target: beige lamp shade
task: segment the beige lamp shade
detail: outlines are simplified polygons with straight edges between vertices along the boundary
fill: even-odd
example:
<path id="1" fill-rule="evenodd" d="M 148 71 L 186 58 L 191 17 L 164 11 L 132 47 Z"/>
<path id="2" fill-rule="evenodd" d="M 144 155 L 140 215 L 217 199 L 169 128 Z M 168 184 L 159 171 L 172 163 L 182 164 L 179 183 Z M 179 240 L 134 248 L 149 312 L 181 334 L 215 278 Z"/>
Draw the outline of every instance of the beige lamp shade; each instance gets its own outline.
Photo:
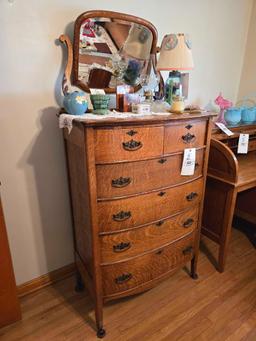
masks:
<path id="1" fill-rule="evenodd" d="M 181 34 L 171 34 L 165 35 L 162 42 L 159 59 L 157 65 L 157 70 L 161 71 L 162 70 L 192 70 L 194 67 L 193 59 L 191 49 L 191 43 L 187 34 L 179 33 Z"/>
<path id="2" fill-rule="evenodd" d="M 126 54 L 134 58 L 139 59 L 145 60 L 149 59 L 152 45 L 153 37 L 152 32 L 146 27 L 142 25 L 136 24 L 133 23 L 130 30 L 127 38 L 122 49 Z"/>

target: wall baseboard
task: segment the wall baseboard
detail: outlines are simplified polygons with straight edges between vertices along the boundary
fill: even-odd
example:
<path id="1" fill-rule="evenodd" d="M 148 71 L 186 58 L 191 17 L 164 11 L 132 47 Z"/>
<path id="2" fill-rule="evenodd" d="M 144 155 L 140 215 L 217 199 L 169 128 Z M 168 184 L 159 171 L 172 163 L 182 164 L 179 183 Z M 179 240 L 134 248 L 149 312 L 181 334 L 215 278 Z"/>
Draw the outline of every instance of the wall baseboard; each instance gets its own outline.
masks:
<path id="1" fill-rule="evenodd" d="M 63 267 L 50 272 L 46 274 L 36 278 L 17 286 L 17 288 L 18 298 L 23 297 L 40 289 L 47 286 L 52 285 L 52 284 L 71 276 L 75 273 L 75 265 L 76 264 L 72 263 Z"/>

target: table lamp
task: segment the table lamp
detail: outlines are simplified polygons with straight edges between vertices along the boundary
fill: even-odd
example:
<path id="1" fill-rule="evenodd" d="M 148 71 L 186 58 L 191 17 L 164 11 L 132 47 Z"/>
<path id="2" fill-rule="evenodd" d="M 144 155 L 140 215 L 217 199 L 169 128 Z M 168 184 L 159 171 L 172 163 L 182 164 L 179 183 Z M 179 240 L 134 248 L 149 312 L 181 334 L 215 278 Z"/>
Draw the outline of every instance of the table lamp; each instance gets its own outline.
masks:
<path id="1" fill-rule="evenodd" d="M 173 100 L 173 96 L 176 95 L 180 103 L 177 103 L 178 106 L 176 111 L 181 112 L 184 107 L 182 83 L 181 82 L 181 75 L 180 71 L 188 71 L 193 69 L 194 67 L 193 59 L 191 49 L 191 43 L 188 34 L 178 33 L 180 34 L 169 34 L 164 36 L 161 46 L 159 59 L 157 65 L 157 71 L 170 71 L 169 76 L 166 83 L 166 101 L 170 104 L 174 105 Z"/>

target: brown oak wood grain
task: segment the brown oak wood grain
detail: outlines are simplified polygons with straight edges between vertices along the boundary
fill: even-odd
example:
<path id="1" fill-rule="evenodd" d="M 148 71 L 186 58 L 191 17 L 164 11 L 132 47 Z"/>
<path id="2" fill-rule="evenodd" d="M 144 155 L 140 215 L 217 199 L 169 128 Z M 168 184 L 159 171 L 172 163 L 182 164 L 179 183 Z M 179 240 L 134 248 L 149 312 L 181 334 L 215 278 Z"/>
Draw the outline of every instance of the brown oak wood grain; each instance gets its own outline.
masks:
<path id="1" fill-rule="evenodd" d="M 98 202 L 99 227 L 100 231 L 113 231 L 140 225 L 168 217 L 168 216 L 200 203 L 202 199 L 202 193 L 203 179 L 199 179 L 180 186 L 170 188 L 148 194 L 116 200 Z M 118 215 L 122 215 L 122 213 L 129 215 L 123 219 L 118 220 Z M 189 201 L 187 197 L 191 194 L 194 195 Z"/>
<path id="2" fill-rule="evenodd" d="M 179 124 L 166 126 L 165 132 L 164 149 L 164 153 L 174 152 L 182 150 L 185 148 L 196 148 L 201 147 L 205 145 L 206 139 L 206 131 L 207 121 L 195 121 L 191 120 L 191 121 L 180 124 L 180 121 Z"/>
<path id="3" fill-rule="evenodd" d="M 100 239 L 101 249 L 101 259 L 102 263 L 119 261 L 134 256 L 136 256 L 145 252 L 162 246 L 180 238 L 190 233 L 197 228 L 198 216 L 198 207 L 193 208 L 166 220 L 161 220 L 154 224 L 138 228 L 131 231 L 102 236 Z M 144 243 L 146 239 L 147 243 Z"/>
<path id="4" fill-rule="evenodd" d="M 155 159 L 133 162 L 105 165 L 97 165 L 96 169 L 98 188 L 97 186 L 98 198 L 107 198 L 125 196 L 132 194 L 150 191 L 155 189 L 159 189 L 176 184 L 183 183 L 191 179 L 201 176 L 204 163 L 204 149 L 201 149 L 196 152 L 196 166 L 194 175 L 190 176 L 181 176 L 181 172 L 183 157 L 183 153 L 169 156 L 164 156 Z"/>
<path id="5" fill-rule="evenodd" d="M 142 284 L 145 284 L 149 281 L 160 276 L 166 272 L 191 260 L 194 252 L 194 236 L 193 233 L 172 244 L 142 256 L 127 261 L 123 261 L 115 264 L 107 265 L 102 266 L 103 278 L 103 286 L 104 296 L 110 295 L 119 292 L 128 290 Z"/>
<path id="6" fill-rule="evenodd" d="M 161 156 L 163 151 L 163 145 L 164 131 L 163 127 L 144 127 L 138 128 L 132 126 L 128 128 L 104 129 L 97 129 L 95 132 L 95 155 L 96 163 L 107 163 L 121 161 L 126 161 L 139 160 L 142 158 Z"/>
<path id="7" fill-rule="evenodd" d="M 101 337 L 103 332 L 103 302 L 140 293 L 153 287 L 185 265 L 187 261 L 191 261 L 191 277 L 197 279 L 197 264 L 204 188 L 211 130 L 210 126 L 211 114 L 194 115 L 183 114 L 157 118 L 151 116 L 138 119 L 105 119 L 97 121 L 74 122 L 71 134 L 64 133 L 68 163 L 74 223 L 76 259 L 77 268 L 79 273 L 77 288 L 82 288 L 81 278 L 94 300 L 97 330 Z M 175 150 L 175 144 L 165 152 L 167 134 L 171 139 L 171 131 L 178 131 L 182 133 L 183 129 L 197 133 L 198 138 L 197 165 L 194 176 L 183 177 L 180 175 L 182 159 L 185 146 L 179 146 L 179 151 Z M 132 281 L 129 273 L 124 272 L 128 263 L 130 269 L 133 262 L 137 263 L 132 268 L 136 275 Z M 113 269 L 118 269 L 117 279 L 112 284 Z M 133 283 L 131 286 L 120 288 L 123 281 Z M 194 245 L 185 245 L 188 239 Z M 147 268 L 146 275 L 143 275 L 143 267 Z M 183 143 L 191 147 L 193 143 Z M 181 246 L 185 248 L 184 255 Z"/>

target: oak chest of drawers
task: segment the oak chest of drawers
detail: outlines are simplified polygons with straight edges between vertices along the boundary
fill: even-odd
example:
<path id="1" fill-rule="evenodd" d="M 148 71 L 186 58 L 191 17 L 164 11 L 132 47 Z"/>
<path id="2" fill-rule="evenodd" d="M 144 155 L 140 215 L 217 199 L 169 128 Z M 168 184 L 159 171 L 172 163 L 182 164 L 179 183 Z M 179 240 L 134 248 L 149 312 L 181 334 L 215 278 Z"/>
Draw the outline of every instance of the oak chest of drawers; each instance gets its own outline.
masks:
<path id="1" fill-rule="evenodd" d="M 95 300 L 96 321 L 99 337 L 104 337 L 103 322 L 103 305 L 105 301 L 139 293 L 152 287 L 178 269 L 182 268 L 187 262 L 191 261 L 191 278 L 197 278 L 196 272 L 198 253 L 202 207 L 209 148 L 211 115 L 201 114 L 156 116 L 133 119 L 108 119 L 82 122 L 75 122 L 71 133 L 64 132 L 72 203 L 75 243 L 75 253 L 78 276 L 77 288 L 81 290 L 84 283 Z M 196 162 L 194 176 L 181 176 L 181 167 L 185 148 L 196 148 Z"/>

